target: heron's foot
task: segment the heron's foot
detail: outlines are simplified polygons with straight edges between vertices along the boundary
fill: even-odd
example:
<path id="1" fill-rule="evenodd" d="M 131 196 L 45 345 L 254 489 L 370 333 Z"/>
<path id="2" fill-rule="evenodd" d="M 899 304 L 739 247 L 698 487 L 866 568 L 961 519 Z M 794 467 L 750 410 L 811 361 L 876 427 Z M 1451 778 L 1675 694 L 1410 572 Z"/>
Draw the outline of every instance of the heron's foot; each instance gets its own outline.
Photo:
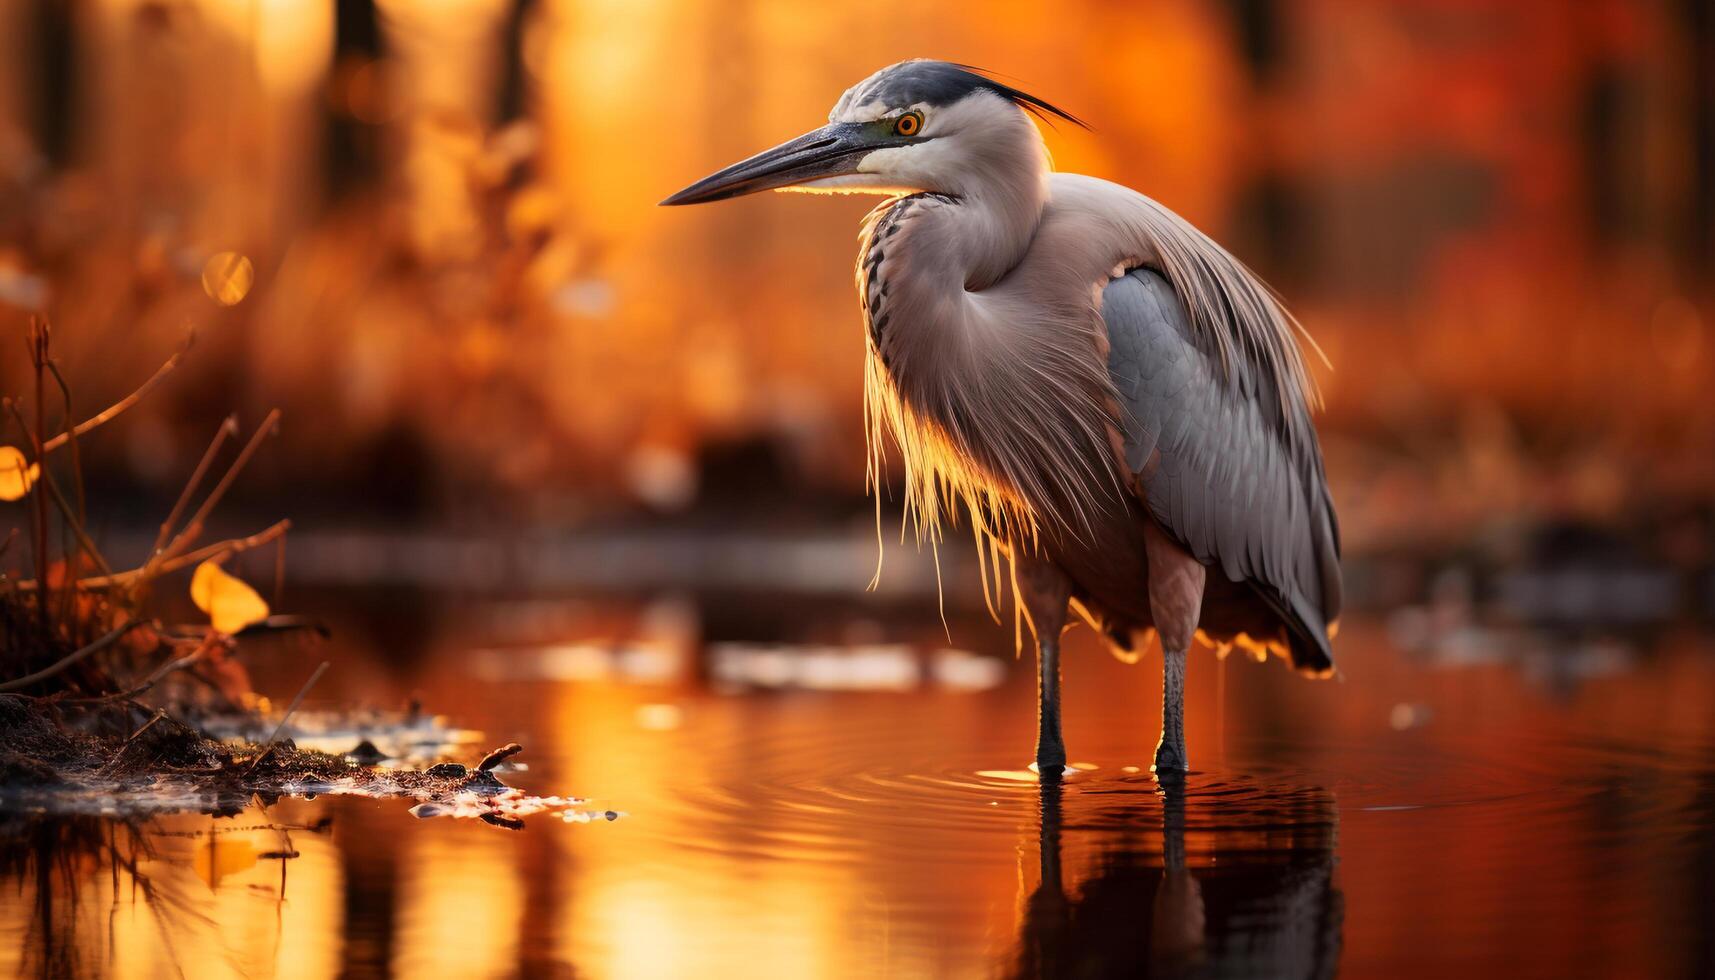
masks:
<path id="1" fill-rule="evenodd" d="M 1182 739 L 1170 739 L 1164 735 L 1156 748 L 1153 771 L 1159 774 L 1168 773 L 1183 774 L 1189 771 L 1188 759 Z"/>

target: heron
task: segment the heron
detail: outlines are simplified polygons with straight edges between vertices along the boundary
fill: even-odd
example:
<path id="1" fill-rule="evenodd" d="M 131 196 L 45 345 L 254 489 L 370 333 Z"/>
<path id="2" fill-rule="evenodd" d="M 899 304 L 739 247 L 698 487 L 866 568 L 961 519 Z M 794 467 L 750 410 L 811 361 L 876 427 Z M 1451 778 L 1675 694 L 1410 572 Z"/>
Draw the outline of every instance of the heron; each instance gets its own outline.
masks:
<path id="1" fill-rule="evenodd" d="M 1061 775 L 1068 761 L 1061 725 L 1061 635 L 1077 616 L 1099 632 L 1120 658 L 1135 662 L 1153 630 L 1163 653 L 1162 718 L 1153 771 L 1180 776 L 1190 770 L 1183 729 L 1186 658 L 1192 642 L 1280 657 L 1311 677 L 1333 673 L 1331 638 L 1342 600 L 1339 532 L 1311 410 L 1321 404 L 1299 338 L 1316 347 L 1273 292 L 1234 256 L 1182 217 L 1140 192 L 1098 178 L 1054 171 L 1037 120 L 1085 125 L 1076 116 L 969 65 L 914 59 L 887 66 L 844 92 L 825 125 L 714 173 L 667 198 L 662 205 L 699 205 L 768 190 L 884 195 L 862 224 L 856 278 L 865 332 L 865 423 L 871 490 L 878 493 L 889 441 L 903 462 L 903 506 L 922 540 L 968 519 L 987 599 L 1003 589 L 1002 558 L 1009 573 L 1017 643 L 1028 625 L 1037 656 L 1037 771 Z"/>

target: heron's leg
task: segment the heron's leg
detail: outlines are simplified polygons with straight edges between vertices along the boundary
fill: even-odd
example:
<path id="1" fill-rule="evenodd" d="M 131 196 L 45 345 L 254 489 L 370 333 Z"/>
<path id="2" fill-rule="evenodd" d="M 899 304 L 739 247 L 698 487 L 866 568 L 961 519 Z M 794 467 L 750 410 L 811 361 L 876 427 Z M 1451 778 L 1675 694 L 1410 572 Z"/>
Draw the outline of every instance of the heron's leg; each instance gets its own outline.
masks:
<path id="1" fill-rule="evenodd" d="M 1061 727 L 1060 694 L 1059 635 L 1038 640 L 1038 666 L 1039 718 L 1035 760 L 1039 774 L 1058 774 L 1065 769 L 1067 758 Z"/>
<path id="2" fill-rule="evenodd" d="M 1184 772 L 1189 769 L 1183 730 L 1183 704 L 1186 651 L 1169 649 L 1163 646 L 1164 671 L 1161 736 L 1155 753 L 1154 768 L 1157 773 Z"/>
<path id="3" fill-rule="evenodd" d="M 1149 594 L 1153 620 L 1163 649 L 1163 691 L 1162 734 L 1156 750 L 1154 768 L 1157 773 L 1183 773 L 1189 769 L 1184 739 L 1184 682 L 1187 651 L 1198 626 L 1206 576 L 1204 567 L 1151 522 L 1146 525 L 1145 541 L 1148 562 Z"/>
<path id="4" fill-rule="evenodd" d="M 1014 548 L 1015 584 L 1018 598 L 1036 641 L 1038 656 L 1038 731 L 1035 760 L 1039 774 L 1058 776 L 1063 772 L 1067 757 L 1061 730 L 1060 692 L 1060 638 L 1066 622 L 1071 583 L 1059 568 L 1043 557 L 1023 554 L 1023 548 Z"/>

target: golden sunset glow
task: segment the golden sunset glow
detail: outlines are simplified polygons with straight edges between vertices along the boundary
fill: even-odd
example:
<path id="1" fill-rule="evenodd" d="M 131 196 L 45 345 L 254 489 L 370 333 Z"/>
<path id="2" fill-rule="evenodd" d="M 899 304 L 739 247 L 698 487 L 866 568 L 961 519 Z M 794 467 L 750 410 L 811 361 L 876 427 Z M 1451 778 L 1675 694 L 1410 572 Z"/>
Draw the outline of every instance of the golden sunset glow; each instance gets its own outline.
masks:
<path id="1" fill-rule="evenodd" d="M 1425 0 L 703 2 L 692 0 L 0 0 L 0 642 L 35 651 L 0 673 L 0 976 L 461 977 L 1691 976 L 1708 967 L 1715 841 L 1715 409 L 1715 26 L 1694 1 Z M 1041 672 L 1012 557 L 1101 508 L 1041 441 L 982 456 L 958 440 L 998 415 L 1041 416 L 1072 402 L 1051 373 L 1060 344 L 1008 347 L 1008 322 L 973 318 L 958 359 L 990 399 L 919 412 L 881 352 L 862 255 L 897 179 L 876 159 L 933 144 L 952 116 L 933 100 L 829 115 L 844 91 L 887 64 L 920 57 L 971 65 L 1053 107 L 1036 122 L 1054 167 L 1135 188 L 1197 226 L 1268 283 L 1308 332 L 1302 360 L 1325 400 L 1293 487 L 1328 485 L 1338 517 L 1344 589 L 1333 668 L 1297 677 L 1282 632 L 1198 633 L 1184 671 L 1189 778 L 1153 775 L 1165 674 L 1156 630 L 1105 626 L 1096 592 L 1070 575 L 1063 673 Z M 1187 431 L 1237 413 L 1286 444 L 1294 424 L 1275 374 L 1229 372 L 1230 337 L 1186 329 L 1185 357 L 1246 398 L 1157 427 Z M 1180 483 L 1164 505 L 1138 491 L 1162 463 L 1145 448 L 1114 483 L 1122 511 L 1141 522 L 1227 494 L 1258 515 L 1275 504 L 1219 444 L 1214 491 Z M 1225 525 L 1211 529 L 1188 610 L 1206 624 L 1231 600 L 1286 616 L 1291 590 L 1247 586 Z M 675 190 L 829 123 L 825 140 L 768 175 L 799 183 L 692 208 Z M 1127 456 L 1112 334 L 1082 344 L 1091 444 Z M 1063 686 L 1067 776 L 1044 781 L 1030 766 L 1040 684 Z M 350 774 L 408 776 L 451 762 L 435 794 L 395 798 Z M 289 782 L 247 781 L 288 748 L 330 752 Z M 1106 276 L 1051 305 L 1066 323 L 1095 324 Z M 249 748 L 183 757 L 178 717 Z M 953 208 L 982 197 L 930 176 L 905 188 Z M 1160 237 L 1106 275 L 1169 262 Z M 82 725 L 55 742 L 20 708 Z M 960 302 L 995 284 L 945 276 Z M 1298 497 L 1275 517 L 1302 531 Z M 196 779 L 242 772 L 217 793 Z"/>

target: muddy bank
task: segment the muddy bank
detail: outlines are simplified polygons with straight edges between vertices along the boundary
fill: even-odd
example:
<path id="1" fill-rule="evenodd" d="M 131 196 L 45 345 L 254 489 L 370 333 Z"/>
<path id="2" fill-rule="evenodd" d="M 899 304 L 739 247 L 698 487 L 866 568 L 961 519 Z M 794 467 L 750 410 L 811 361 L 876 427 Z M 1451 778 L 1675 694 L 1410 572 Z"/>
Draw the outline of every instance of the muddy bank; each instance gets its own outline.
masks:
<path id="1" fill-rule="evenodd" d="M 284 796 L 312 797 L 325 793 L 416 801 L 412 812 L 419 817 L 450 816 L 476 819 L 510 829 L 521 829 L 526 815 L 550 814 L 569 823 L 617 817 L 612 811 L 586 810 L 576 797 L 536 797 L 503 783 L 498 771 L 523 748 L 513 743 L 489 753 L 471 766 L 448 761 L 420 769 L 377 768 L 374 748 L 365 741 L 345 755 L 299 748 L 287 737 L 268 744 L 220 741 L 163 713 L 147 714 L 132 705 L 101 705 L 66 712 L 49 699 L 0 694 L 0 811 L 95 814 L 121 816 L 188 811 L 235 815 L 256 799 L 267 805 Z"/>

